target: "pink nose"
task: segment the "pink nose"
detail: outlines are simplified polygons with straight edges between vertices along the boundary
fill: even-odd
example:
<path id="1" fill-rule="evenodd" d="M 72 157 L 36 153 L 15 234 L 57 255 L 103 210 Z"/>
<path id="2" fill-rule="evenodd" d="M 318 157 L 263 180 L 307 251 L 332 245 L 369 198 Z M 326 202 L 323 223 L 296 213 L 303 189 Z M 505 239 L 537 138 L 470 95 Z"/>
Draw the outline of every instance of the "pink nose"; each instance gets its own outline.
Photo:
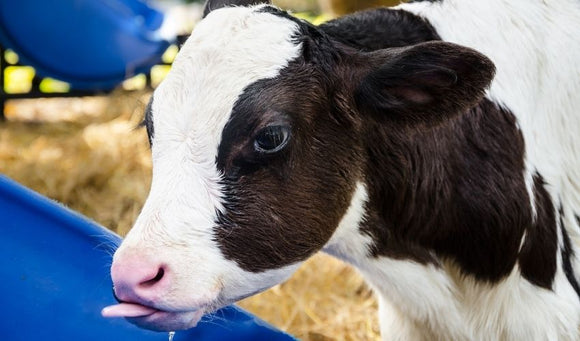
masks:
<path id="1" fill-rule="evenodd" d="M 121 301 L 129 302 L 150 303 L 158 299 L 169 285 L 169 274 L 165 265 L 155 262 L 147 261 L 141 258 L 133 257 L 115 259 L 111 268 L 111 275 L 113 282 L 115 294 Z"/>

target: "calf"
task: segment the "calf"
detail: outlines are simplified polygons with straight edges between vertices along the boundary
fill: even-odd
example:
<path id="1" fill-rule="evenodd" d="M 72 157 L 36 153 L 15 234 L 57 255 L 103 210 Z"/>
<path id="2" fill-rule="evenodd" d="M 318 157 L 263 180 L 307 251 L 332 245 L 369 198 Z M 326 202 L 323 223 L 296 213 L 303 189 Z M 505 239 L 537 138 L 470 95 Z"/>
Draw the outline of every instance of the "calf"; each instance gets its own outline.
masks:
<path id="1" fill-rule="evenodd" d="M 580 132 L 580 0 L 457 0 L 421 1 L 354 14 L 315 27 L 265 3 L 235 8 L 236 1 L 209 2 L 207 14 L 181 49 L 169 74 L 153 95 L 144 118 L 152 147 L 153 175 L 150 194 L 134 226 L 114 256 L 111 272 L 119 305 L 105 308 L 104 316 L 124 316 L 141 327 L 158 330 L 186 329 L 195 325 L 203 314 L 264 290 L 287 279 L 305 259 L 321 249 L 357 267 L 378 295 L 381 328 L 384 340 L 579 340 L 580 308 L 576 241 L 580 238 Z"/>

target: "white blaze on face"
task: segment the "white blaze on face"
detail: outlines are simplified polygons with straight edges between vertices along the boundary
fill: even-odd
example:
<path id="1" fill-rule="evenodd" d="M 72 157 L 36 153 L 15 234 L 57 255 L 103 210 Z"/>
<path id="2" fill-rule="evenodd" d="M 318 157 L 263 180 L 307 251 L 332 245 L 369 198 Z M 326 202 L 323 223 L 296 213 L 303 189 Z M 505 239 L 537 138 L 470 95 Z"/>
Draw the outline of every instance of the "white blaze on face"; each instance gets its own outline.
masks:
<path id="1" fill-rule="evenodd" d="M 191 309 L 207 303 L 219 296 L 225 300 L 234 299 L 275 284 L 287 278 L 296 266 L 254 274 L 241 269 L 232 261 L 225 259 L 214 240 L 216 212 L 223 209 L 220 175 L 215 163 L 223 129 L 239 96 L 247 86 L 261 79 L 276 77 L 282 68 L 299 55 L 301 47 L 292 40 L 298 28 L 296 23 L 273 14 L 256 12 L 261 6 L 251 8 L 241 7 L 216 10 L 200 22 L 179 53 L 167 77 L 154 93 L 152 109 L 154 132 L 152 144 L 153 178 L 149 196 L 141 213 L 134 226 L 115 255 L 115 262 L 122 262 L 123 258 L 140 257 L 145 261 L 157 262 L 165 265 L 171 274 L 171 284 L 163 295 L 154 304 L 169 309 Z"/>

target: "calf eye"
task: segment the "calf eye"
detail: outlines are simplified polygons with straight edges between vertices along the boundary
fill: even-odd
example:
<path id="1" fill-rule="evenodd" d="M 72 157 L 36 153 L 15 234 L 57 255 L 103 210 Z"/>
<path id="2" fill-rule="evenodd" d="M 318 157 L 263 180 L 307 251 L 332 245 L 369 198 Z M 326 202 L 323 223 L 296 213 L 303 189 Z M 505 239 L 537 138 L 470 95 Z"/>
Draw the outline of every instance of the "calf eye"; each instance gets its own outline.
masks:
<path id="1" fill-rule="evenodd" d="M 259 131 L 254 141 L 254 149 L 258 152 L 264 154 L 271 154 L 279 151 L 283 149 L 286 145 L 289 139 L 290 134 L 288 126 L 275 125 L 277 126 L 269 126 Z"/>

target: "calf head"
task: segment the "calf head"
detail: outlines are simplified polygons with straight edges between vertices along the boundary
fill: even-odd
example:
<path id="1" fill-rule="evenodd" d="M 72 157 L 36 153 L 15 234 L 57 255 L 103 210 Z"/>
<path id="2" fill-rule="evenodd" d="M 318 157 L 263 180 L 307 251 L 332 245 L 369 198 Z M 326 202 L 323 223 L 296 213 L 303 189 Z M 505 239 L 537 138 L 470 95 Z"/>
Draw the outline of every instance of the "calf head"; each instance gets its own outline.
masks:
<path id="1" fill-rule="evenodd" d="M 266 289 L 287 279 L 301 262 L 322 248 L 331 237 L 349 206 L 358 182 L 364 182 L 365 145 L 361 136 L 370 124 L 386 125 L 394 129 L 405 129 L 416 125 L 435 124 L 461 112 L 480 99 L 493 74 L 493 65 L 477 52 L 451 44 L 429 43 L 407 48 L 361 53 L 338 44 L 317 28 L 266 4 L 247 7 L 225 7 L 234 3 L 218 1 L 215 7 L 224 7 L 211 12 L 198 25 L 179 53 L 169 74 L 153 94 L 145 119 L 152 149 L 153 175 L 150 194 L 136 223 L 115 254 L 111 272 L 116 296 L 122 302 L 103 311 L 105 316 L 124 316 L 142 327 L 158 330 L 186 329 L 195 325 L 202 314 Z"/>

